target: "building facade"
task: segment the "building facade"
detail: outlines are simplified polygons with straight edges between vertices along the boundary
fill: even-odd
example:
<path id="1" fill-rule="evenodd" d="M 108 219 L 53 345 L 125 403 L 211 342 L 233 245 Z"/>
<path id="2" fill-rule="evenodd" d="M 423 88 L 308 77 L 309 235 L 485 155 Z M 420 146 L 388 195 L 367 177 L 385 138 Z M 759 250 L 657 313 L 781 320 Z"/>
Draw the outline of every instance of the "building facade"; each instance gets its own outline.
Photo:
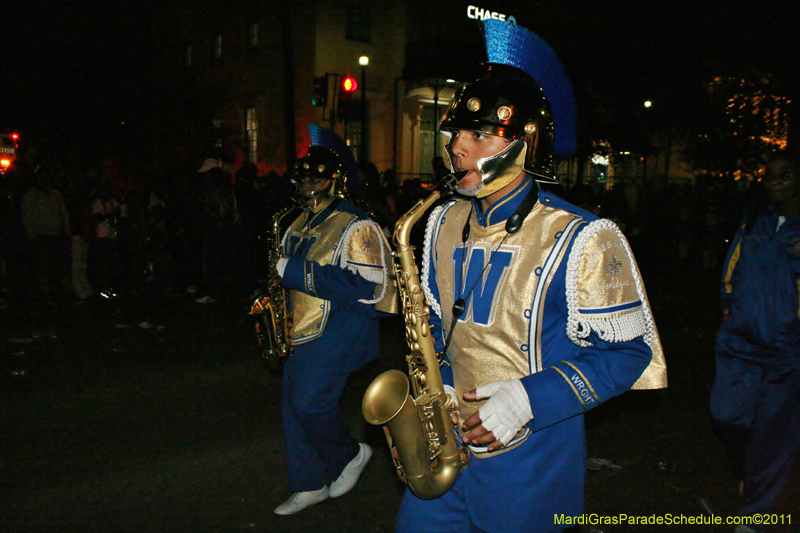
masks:
<path id="1" fill-rule="evenodd" d="M 158 66 L 168 90 L 175 92 L 173 109 L 161 122 L 160 137 L 199 158 L 215 154 L 236 164 L 252 161 L 263 171 L 284 172 L 308 145 L 307 124 L 317 123 L 333 129 L 347 141 L 359 161 L 372 162 L 379 172 L 394 168 L 401 180 L 410 177 L 430 178 L 432 158 L 444 153 L 437 129 L 458 83 L 473 76 L 475 58 L 482 54 L 477 20 L 499 13 L 477 8 L 466 2 L 429 3 L 413 0 L 385 0 L 340 2 L 310 1 L 197 0 L 192 2 L 166 1 L 152 20 L 161 38 Z M 346 116 L 340 111 L 341 82 L 349 76 L 359 84 L 351 96 Z M 324 92 L 322 100 L 312 103 L 321 80 Z M 366 56 L 366 66 L 358 61 Z"/>
<path id="2" fill-rule="evenodd" d="M 476 5 L 468 0 L 354 0 L 333 2 L 328 0 L 194 0 L 190 2 L 175 0 L 164 2 L 153 16 L 154 34 L 161 36 L 160 53 L 155 56 L 167 91 L 174 94 L 158 135 L 166 146 L 177 146 L 180 153 L 198 160 L 214 155 L 229 161 L 235 168 L 247 160 L 257 165 L 263 175 L 273 170 L 282 174 L 309 145 L 307 125 L 314 122 L 334 130 L 347 141 L 359 163 L 371 162 L 380 173 L 393 168 L 399 180 L 420 178 L 424 183 L 432 178 L 432 158 L 445 153 L 438 126 L 459 84 L 477 78 L 484 53 L 479 21 L 486 18 L 499 18 L 518 23 L 539 32 L 541 27 L 558 36 L 541 4 L 493 0 L 492 5 Z M 657 154 L 648 160 L 616 152 L 604 160 L 587 151 L 579 160 L 559 161 L 559 175 L 568 186 L 580 175 L 587 181 L 599 176 L 606 185 L 633 180 L 644 173 L 681 173 L 681 179 L 691 177 L 676 148 L 662 156 L 660 168 Z M 343 93 L 342 82 L 347 78 L 358 86 L 348 95 Z"/>

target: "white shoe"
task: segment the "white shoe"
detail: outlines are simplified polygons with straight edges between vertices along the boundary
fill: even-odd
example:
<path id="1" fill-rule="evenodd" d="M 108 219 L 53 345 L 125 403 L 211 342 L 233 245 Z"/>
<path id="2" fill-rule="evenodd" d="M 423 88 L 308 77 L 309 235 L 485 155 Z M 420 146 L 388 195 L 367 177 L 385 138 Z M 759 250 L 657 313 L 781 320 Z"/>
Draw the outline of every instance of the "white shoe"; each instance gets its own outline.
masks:
<path id="1" fill-rule="evenodd" d="M 210 296 L 202 296 L 204 297 L 197 298 L 195 301 L 200 304 L 215 303 L 216 303 L 216 299 Z"/>
<path id="2" fill-rule="evenodd" d="M 359 443 L 360 450 L 356 457 L 348 463 L 340 475 L 330 486 L 329 494 L 331 498 L 334 498 L 342 496 L 351 490 L 356 484 L 360 476 L 367 465 L 372 455 L 372 448 L 368 445 L 364 443 Z"/>
<path id="3" fill-rule="evenodd" d="M 323 488 L 315 491 L 296 492 L 286 501 L 274 509 L 275 514 L 284 516 L 294 514 L 329 498 L 328 486 L 323 486 Z"/>

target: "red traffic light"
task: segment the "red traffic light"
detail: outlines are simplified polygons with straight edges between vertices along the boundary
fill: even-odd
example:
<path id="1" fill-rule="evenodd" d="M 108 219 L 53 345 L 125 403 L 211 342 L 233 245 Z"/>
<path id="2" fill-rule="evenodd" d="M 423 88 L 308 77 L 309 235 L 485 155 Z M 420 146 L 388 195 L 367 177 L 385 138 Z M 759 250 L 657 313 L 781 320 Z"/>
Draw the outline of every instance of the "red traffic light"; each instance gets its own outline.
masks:
<path id="1" fill-rule="evenodd" d="M 16 141 L 17 140 L 19 139 L 19 135 L 16 133 L 12 133 L 11 136 L 12 139 Z"/>
<path id="2" fill-rule="evenodd" d="M 342 85 L 341 86 L 343 91 L 347 92 L 351 92 L 355 91 L 358 87 L 358 83 L 357 83 L 356 79 L 350 76 L 346 76 L 342 81 Z"/>

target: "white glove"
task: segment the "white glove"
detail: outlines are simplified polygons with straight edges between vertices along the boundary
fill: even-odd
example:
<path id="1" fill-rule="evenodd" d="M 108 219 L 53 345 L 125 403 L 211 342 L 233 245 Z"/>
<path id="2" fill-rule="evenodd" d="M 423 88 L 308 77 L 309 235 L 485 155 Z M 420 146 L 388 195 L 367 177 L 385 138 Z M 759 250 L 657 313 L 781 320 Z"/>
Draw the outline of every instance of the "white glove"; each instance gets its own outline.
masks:
<path id="1" fill-rule="evenodd" d="M 289 259 L 289 257 L 285 256 L 281 256 L 278 260 L 276 264 L 276 269 L 281 278 L 285 277 L 284 276 L 284 272 Z"/>
<path id="2" fill-rule="evenodd" d="M 519 379 L 495 382 L 479 387 L 475 391 L 477 400 L 489 398 L 486 402 L 478 411 L 483 427 L 492 432 L 497 440 L 506 445 L 510 442 L 520 429 L 533 418 L 529 397 L 524 387 Z"/>

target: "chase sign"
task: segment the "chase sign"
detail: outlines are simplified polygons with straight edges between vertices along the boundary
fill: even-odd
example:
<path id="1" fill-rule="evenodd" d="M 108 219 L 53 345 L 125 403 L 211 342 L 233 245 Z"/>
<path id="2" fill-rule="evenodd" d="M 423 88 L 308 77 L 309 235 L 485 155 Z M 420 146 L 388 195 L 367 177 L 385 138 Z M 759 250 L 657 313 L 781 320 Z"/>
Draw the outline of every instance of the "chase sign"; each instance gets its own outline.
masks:
<path id="1" fill-rule="evenodd" d="M 508 15 L 471 5 L 467 6 L 467 17 L 471 19 L 481 20 L 494 19 L 499 19 L 516 25 L 516 18 L 512 15 Z"/>

